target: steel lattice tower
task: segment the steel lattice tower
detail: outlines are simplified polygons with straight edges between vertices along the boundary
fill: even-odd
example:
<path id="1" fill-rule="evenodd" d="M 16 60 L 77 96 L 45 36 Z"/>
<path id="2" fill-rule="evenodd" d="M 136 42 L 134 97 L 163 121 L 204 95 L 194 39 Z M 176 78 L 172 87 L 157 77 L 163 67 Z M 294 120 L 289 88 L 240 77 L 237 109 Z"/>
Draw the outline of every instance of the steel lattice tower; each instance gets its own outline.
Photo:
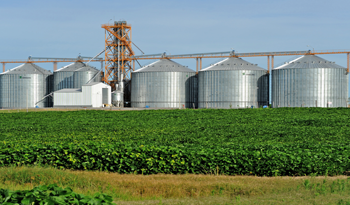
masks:
<path id="1" fill-rule="evenodd" d="M 114 91 L 118 83 L 123 80 L 131 80 L 131 73 L 132 69 L 131 62 L 134 53 L 132 49 L 131 32 L 131 26 L 125 21 L 116 21 L 112 24 L 103 24 L 102 26 L 105 30 L 105 65 L 103 81 L 110 85 Z M 120 78 L 123 77 L 123 79 Z"/>

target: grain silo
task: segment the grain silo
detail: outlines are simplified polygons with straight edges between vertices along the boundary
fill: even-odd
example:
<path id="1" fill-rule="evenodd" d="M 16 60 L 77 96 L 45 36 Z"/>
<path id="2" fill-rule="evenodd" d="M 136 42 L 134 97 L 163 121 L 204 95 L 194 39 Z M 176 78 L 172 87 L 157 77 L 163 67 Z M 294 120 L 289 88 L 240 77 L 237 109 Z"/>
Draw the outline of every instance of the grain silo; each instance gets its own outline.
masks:
<path id="1" fill-rule="evenodd" d="M 81 62 L 75 62 L 71 64 L 63 67 L 54 72 L 54 91 L 67 88 L 74 88 L 74 78 L 73 76 L 75 71 L 85 66 L 85 64 Z"/>
<path id="2" fill-rule="evenodd" d="M 43 101 L 42 98 L 51 92 L 52 88 L 52 73 L 34 64 L 30 63 L 26 63 L 0 74 L 0 108 L 33 108 L 37 106 L 40 107 L 48 107 L 53 104 L 51 98 L 45 98 Z"/>
<path id="3" fill-rule="evenodd" d="M 269 79 L 266 70 L 254 64 L 252 64 L 240 58 L 230 57 L 212 65 L 200 71 L 198 75 L 198 108 L 244 108 L 254 106 L 254 107 L 268 105 L 269 101 L 268 93 L 269 87 Z"/>
<path id="4" fill-rule="evenodd" d="M 112 104 L 117 107 L 124 107 L 124 92 L 118 91 L 117 90 L 111 93 L 112 95 Z"/>
<path id="5" fill-rule="evenodd" d="M 346 107 L 347 103 L 348 89 L 348 76 L 345 68 L 334 63 L 314 55 L 305 55 L 284 64 L 272 70 L 272 105 L 275 107 Z"/>
<path id="6" fill-rule="evenodd" d="M 195 71 L 194 71 L 171 60 L 166 59 L 162 59 L 137 70 L 132 73 L 131 88 L 131 107 L 159 107 L 190 108 L 194 106 L 196 107 L 197 101 L 197 79 Z"/>
<path id="7" fill-rule="evenodd" d="M 96 75 L 98 75 L 90 82 L 101 82 L 101 76 L 100 71 L 93 67 L 89 66 L 85 66 L 76 70 L 73 74 L 73 88 L 80 88 L 89 81 Z"/>

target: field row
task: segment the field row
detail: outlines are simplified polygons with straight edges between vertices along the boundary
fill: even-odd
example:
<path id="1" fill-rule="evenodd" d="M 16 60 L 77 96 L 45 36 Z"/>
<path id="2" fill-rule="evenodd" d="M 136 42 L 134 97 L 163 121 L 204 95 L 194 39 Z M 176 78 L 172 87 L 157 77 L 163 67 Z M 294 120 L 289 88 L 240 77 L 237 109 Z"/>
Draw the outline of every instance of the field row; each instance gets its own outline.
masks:
<path id="1" fill-rule="evenodd" d="M 116 112 L 94 111 L 20 113 L 1 113 L 0 132 L 0 166 L 23 165 L 29 165 L 38 164 L 77 170 L 103 170 L 124 173 L 152 174 L 159 173 L 171 173 L 176 174 L 191 173 L 271 176 L 280 175 L 337 174 L 342 174 L 350 171 L 350 140 L 349 135 L 350 109 L 343 108 L 337 109 L 307 108 L 284 108 L 280 109 L 213 110 L 164 110 Z"/>
<path id="2" fill-rule="evenodd" d="M 23 165 L 49 165 L 59 168 L 85 170 L 97 170 L 124 173 L 152 174 L 161 173 L 183 174 L 187 173 L 206 174 L 248 175 L 267 176 L 275 176 L 279 175 L 298 176 L 313 174 L 317 174 L 322 175 L 327 174 L 332 175 L 343 174 L 350 169 L 350 145 L 321 145 L 317 144 L 271 145 L 254 146 L 246 145 L 233 145 L 229 148 L 221 148 L 220 146 L 213 148 L 192 149 L 184 147 L 178 147 L 143 145 L 135 147 L 130 144 L 117 143 L 113 144 L 91 142 L 84 144 L 57 144 L 14 146 L 9 144 L 0 146 L 0 166 Z"/>

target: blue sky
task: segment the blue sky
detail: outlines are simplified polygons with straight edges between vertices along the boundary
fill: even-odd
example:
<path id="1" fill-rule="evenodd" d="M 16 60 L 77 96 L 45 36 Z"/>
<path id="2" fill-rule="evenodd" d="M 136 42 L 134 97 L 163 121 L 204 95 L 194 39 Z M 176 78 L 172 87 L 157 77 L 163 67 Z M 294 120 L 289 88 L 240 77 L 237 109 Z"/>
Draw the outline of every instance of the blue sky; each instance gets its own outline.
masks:
<path id="1" fill-rule="evenodd" d="M 266 0 L 226 1 L 220 0 L 212 1 L 202 0 L 156 1 L 83 0 L 62 0 L 58 1 L 28 0 L 7 1 L 3 0 L 0 3 L 0 59 L 26 59 L 29 55 L 41 57 L 76 57 L 80 53 L 84 56 L 93 56 L 104 48 L 104 31 L 100 25 L 115 20 L 125 20 L 133 26 L 132 40 L 147 54 L 166 52 L 170 54 L 228 51 L 232 48 L 237 52 L 281 51 L 308 50 L 312 46 L 315 50 L 350 49 L 350 11 L 350 0 L 335 0 L 331 1 L 319 0 Z M 321 55 L 325 59 L 333 61 L 342 66 L 346 67 L 346 59 L 345 55 Z M 267 69 L 266 57 L 244 59 Z M 195 70 L 195 60 L 177 60 L 179 62 Z M 294 57 L 275 57 L 276 65 Z M 52 64 L 39 64 L 44 68 L 52 70 Z M 216 60 L 206 59 L 202 62 L 204 66 Z M 17 66 L 8 64 L 7 69 Z M 151 61 L 140 61 L 144 65 Z M 59 68 L 67 64 L 59 63 Z"/>

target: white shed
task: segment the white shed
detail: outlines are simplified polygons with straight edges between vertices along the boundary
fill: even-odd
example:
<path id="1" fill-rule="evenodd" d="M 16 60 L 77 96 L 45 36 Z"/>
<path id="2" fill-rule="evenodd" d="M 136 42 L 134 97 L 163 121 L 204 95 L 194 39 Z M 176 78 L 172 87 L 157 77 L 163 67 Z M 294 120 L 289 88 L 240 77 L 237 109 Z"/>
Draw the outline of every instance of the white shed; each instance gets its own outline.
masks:
<path id="1" fill-rule="evenodd" d="M 81 89 L 64 89 L 54 92 L 54 107 L 103 107 L 104 104 L 111 104 L 111 87 L 101 82 L 93 82 L 88 84 L 83 85 Z"/>

